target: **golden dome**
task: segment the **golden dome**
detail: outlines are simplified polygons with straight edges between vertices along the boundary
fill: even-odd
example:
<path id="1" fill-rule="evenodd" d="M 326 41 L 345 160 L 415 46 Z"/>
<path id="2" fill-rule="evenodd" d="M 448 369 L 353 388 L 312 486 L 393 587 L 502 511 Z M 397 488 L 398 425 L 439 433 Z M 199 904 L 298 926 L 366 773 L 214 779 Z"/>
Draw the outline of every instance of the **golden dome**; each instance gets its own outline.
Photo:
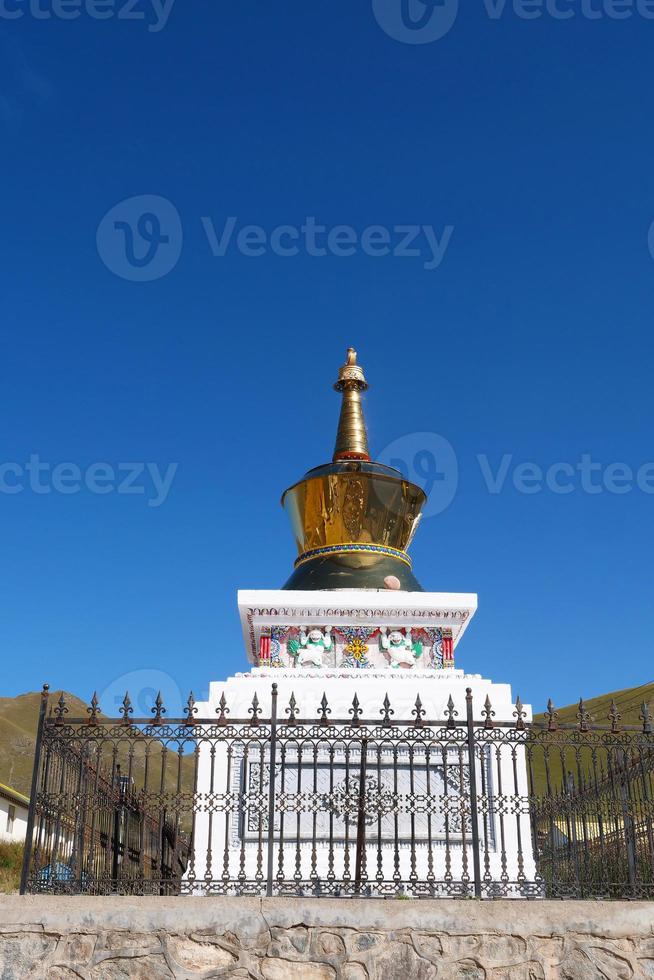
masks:
<path id="1" fill-rule="evenodd" d="M 282 504 L 289 515 L 298 550 L 294 571 L 284 588 L 295 590 L 349 588 L 381 589 L 398 587 L 406 591 L 423 591 L 412 572 L 407 550 L 414 535 L 426 497 L 421 488 L 405 479 L 399 471 L 370 460 L 361 396 L 368 386 L 354 348 L 349 348 L 335 388 L 343 397 L 333 461 L 309 471 L 303 479 L 286 490 L 282 496 Z"/>

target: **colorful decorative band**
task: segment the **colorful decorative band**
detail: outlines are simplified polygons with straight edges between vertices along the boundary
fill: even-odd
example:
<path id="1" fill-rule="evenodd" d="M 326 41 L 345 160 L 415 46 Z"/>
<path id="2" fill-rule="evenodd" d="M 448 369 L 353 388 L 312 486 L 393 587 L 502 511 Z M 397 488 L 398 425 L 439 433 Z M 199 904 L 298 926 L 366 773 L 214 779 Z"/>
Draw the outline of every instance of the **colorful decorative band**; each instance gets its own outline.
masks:
<path id="1" fill-rule="evenodd" d="M 401 560 L 411 568 L 411 560 L 406 552 L 386 546 L 371 544 L 347 543 L 345 544 L 338 544 L 312 549 L 303 553 L 296 559 L 294 566 L 296 567 L 306 562 L 322 556 L 356 553 L 387 556 Z"/>

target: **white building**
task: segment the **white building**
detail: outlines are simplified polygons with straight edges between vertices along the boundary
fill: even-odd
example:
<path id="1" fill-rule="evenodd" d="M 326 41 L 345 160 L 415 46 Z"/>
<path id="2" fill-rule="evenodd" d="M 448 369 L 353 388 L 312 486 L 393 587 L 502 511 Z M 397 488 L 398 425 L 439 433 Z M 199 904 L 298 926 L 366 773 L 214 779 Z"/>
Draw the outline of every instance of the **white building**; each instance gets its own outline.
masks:
<path id="1" fill-rule="evenodd" d="M 0 783 L 0 840 L 7 842 L 20 842 L 24 841 L 26 834 L 29 803 L 29 798 L 8 786 Z"/>
<path id="2" fill-rule="evenodd" d="M 230 892 L 292 894 L 450 894 L 492 894 L 537 894 L 528 809 L 509 801 L 528 797 L 522 723 L 531 719 L 531 709 L 514 703 L 510 687 L 454 668 L 454 655 L 477 609 L 477 595 L 425 591 L 414 576 L 408 552 L 426 495 L 395 469 L 370 461 L 360 395 L 368 386 L 352 348 L 334 387 L 344 395 L 333 462 L 311 470 L 282 496 L 299 548 L 294 572 L 282 590 L 239 591 L 238 603 L 250 671 L 210 684 L 209 700 L 196 705 L 198 718 L 217 720 L 212 737 L 200 742 L 193 857 L 186 883 L 192 893 Z"/>

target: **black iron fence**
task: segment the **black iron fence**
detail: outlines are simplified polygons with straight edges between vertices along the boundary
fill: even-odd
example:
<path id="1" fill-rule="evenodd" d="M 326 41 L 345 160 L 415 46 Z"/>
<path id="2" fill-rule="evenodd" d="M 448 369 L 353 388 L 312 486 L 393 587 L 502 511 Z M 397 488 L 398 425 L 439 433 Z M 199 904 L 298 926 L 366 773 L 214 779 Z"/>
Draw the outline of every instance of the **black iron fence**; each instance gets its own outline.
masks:
<path id="1" fill-rule="evenodd" d="M 159 697 L 149 718 L 136 718 L 127 694 L 118 720 L 104 717 L 94 695 L 86 718 L 71 718 L 64 697 L 50 710 L 46 688 L 42 699 L 21 891 L 25 892 L 416 897 L 493 897 L 654 898 L 654 736 L 647 706 L 643 705 L 640 726 L 623 726 L 614 704 L 606 726 L 593 725 L 582 701 L 575 725 L 561 725 L 550 703 L 545 725 L 528 725 L 519 699 L 510 721 L 497 721 L 488 698 L 476 721 L 471 689 L 458 707 L 450 698 L 441 718 L 429 718 L 418 695 L 410 718 L 397 718 L 387 695 L 376 717 L 365 717 L 356 695 L 346 718 L 335 718 L 324 695 L 313 718 L 300 717 L 294 696 L 281 711 L 274 683 L 265 715 L 256 694 L 246 718 L 231 718 L 224 696 L 213 718 L 199 718 L 191 695 L 183 718 L 169 719 Z"/>

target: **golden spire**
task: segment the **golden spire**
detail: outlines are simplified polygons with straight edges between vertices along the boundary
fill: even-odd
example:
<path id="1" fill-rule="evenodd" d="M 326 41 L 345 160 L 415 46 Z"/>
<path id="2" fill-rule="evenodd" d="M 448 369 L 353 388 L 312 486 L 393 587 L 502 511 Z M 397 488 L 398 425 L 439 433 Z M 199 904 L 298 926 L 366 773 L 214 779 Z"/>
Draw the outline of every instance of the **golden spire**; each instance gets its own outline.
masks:
<path id="1" fill-rule="evenodd" d="M 340 368 L 338 380 L 334 386 L 335 390 L 342 393 L 343 397 L 334 452 L 333 461 L 351 459 L 370 460 L 366 429 L 361 400 L 361 392 L 365 391 L 368 387 L 363 370 L 357 363 L 357 354 L 355 349 L 350 347 L 347 351 L 346 363 Z"/>

